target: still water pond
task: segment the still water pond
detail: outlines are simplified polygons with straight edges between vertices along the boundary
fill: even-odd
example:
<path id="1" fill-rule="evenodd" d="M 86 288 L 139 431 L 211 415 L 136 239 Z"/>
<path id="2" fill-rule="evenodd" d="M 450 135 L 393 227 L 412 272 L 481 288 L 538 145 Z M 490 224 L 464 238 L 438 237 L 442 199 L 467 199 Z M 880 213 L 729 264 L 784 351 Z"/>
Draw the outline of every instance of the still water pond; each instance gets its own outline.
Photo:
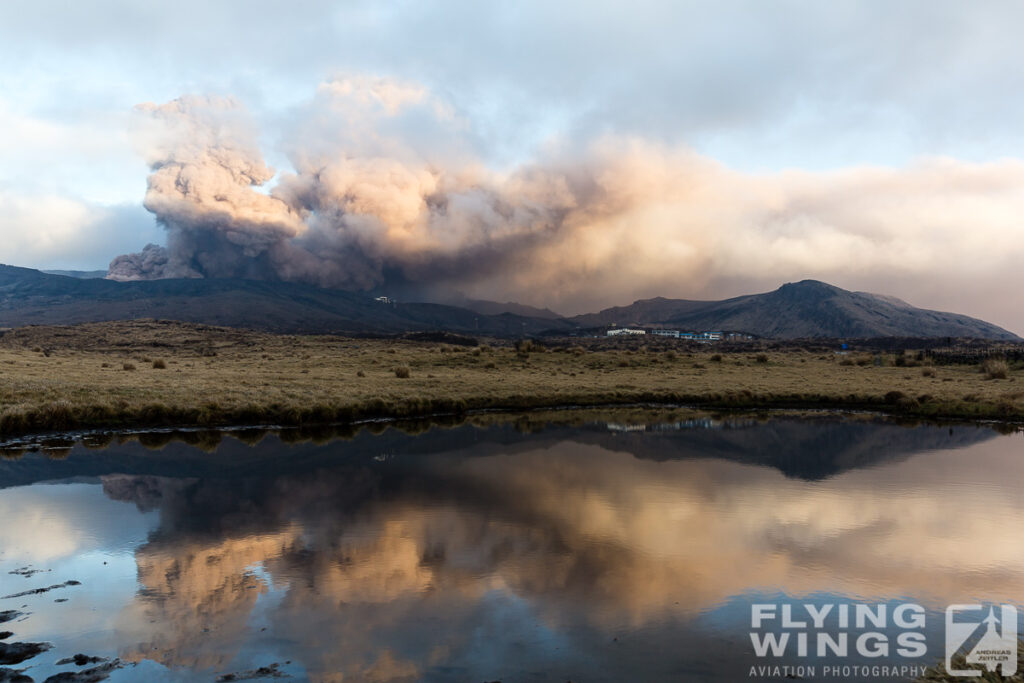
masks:
<path id="1" fill-rule="evenodd" d="M 899 680 L 912 670 L 823 675 L 822 664 L 930 665 L 942 660 L 945 608 L 951 603 L 1019 604 L 1024 598 L 1024 437 L 981 426 L 901 426 L 866 417 L 717 419 L 692 413 L 569 414 L 407 430 L 386 426 L 343 436 L 263 433 L 151 435 L 87 440 L 64 450 L 9 453 L 0 461 L 0 610 L 6 643 L 47 643 L 51 648 L 12 666 L 38 682 L 60 672 L 96 669 L 111 680 L 178 681 L 284 677 L 317 681 L 733 681 L 777 679 L 786 672 L 755 667 L 816 664 L 811 680 Z M 797 621 L 805 605 L 887 605 L 890 619 L 880 626 L 824 626 L 831 636 L 850 631 L 847 656 L 814 657 L 799 655 L 792 645 L 780 656 L 757 657 L 751 638 L 752 605 L 790 606 Z M 910 602 L 927 613 L 915 627 L 927 649 L 913 657 L 898 656 L 893 609 Z M 890 645 L 886 656 L 870 657 L 853 645 L 865 630 L 881 633 Z M 781 610 L 758 631 L 782 633 Z M 108 662 L 56 663 L 79 653 Z"/>

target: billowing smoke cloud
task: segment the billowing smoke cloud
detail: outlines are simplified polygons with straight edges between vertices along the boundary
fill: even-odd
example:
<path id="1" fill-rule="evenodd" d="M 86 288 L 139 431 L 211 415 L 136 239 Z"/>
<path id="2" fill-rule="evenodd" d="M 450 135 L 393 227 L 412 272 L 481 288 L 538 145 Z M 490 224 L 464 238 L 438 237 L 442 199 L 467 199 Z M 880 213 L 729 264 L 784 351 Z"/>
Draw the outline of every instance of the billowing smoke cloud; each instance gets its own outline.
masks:
<path id="1" fill-rule="evenodd" d="M 144 205 L 168 231 L 168 248 L 150 245 L 141 253 L 118 257 L 110 265 L 109 278 L 125 280 L 176 277 L 275 276 L 270 257 L 303 229 L 301 219 L 283 202 L 255 190 L 273 177 L 273 172 L 264 164 L 252 130 L 239 104 L 233 99 L 186 97 L 161 106 L 143 105 L 138 108 L 162 125 L 151 145 L 149 162 L 151 169 Z"/>
<path id="2" fill-rule="evenodd" d="M 461 145 L 449 133 L 460 126 L 448 109 L 419 88 L 382 81 L 343 81 L 324 85 L 306 121 L 318 132 L 293 145 L 290 158 L 297 172 L 283 174 L 268 194 L 260 190 L 275 174 L 264 163 L 255 142 L 256 134 L 236 100 L 186 97 L 161 106 L 145 105 L 139 109 L 163 126 L 149 150 L 152 172 L 144 204 L 168 231 L 167 249 L 151 245 L 142 253 L 120 256 L 112 262 L 109 277 L 122 280 L 173 277 L 253 277 L 303 281 L 325 286 L 367 289 L 386 284 L 390 277 L 427 285 L 447 282 L 471 283 L 485 274 L 507 269 L 510 264 L 559 236 L 572 212 L 597 203 L 587 196 L 599 191 L 592 176 L 531 167 L 501 177 L 468 158 L 448 159 Z M 423 141 L 453 138 L 435 153 L 395 129 L 397 125 L 419 126 Z M 421 130 L 424 113 L 428 124 L 441 135 Z M 331 134 L 330 127 L 344 127 L 343 135 Z"/>
<path id="3" fill-rule="evenodd" d="M 1024 285 L 1018 264 L 1024 255 L 1018 217 L 1024 214 L 1024 163 L 1011 161 L 977 164 L 934 158 L 903 169 L 860 167 L 820 173 L 788 171 L 759 176 L 737 172 L 687 149 L 670 148 L 634 138 L 603 138 L 583 144 L 554 144 L 534 161 L 508 170 L 486 164 L 476 134 L 451 106 L 419 85 L 358 77 L 326 83 L 296 118 L 282 145 L 294 170 L 277 175 L 265 164 L 258 143 L 259 133 L 235 99 L 191 97 L 139 108 L 152 126 L 145 140 L 151 173 L 144 205 L 168 231 L 167 245 L 114 259 L 109 276 L 116 279 L 175 277 L 250 277 L 301 281 L 323 286 L 363 289 L 410 285 L 434 292 L 459 291 L 471 296 L 555 306 L 570 311 L 655 295 L 732 294 L 807 276 L 850 287 L 895 293 L 919 304 L 957 308 L 966 283 L 979 298 L 986 287 Z"/>

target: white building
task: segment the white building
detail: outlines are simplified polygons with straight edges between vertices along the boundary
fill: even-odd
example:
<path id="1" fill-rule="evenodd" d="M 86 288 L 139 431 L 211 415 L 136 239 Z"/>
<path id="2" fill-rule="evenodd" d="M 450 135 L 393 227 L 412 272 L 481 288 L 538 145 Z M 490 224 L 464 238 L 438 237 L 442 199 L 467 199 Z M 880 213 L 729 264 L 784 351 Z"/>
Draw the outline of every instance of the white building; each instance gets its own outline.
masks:
<path id="1" fill-rule="evenodd" d="M 607 336 L 634 335 L 645 335 L 646 333 L 643 329 L 621 328 L 616 328 L 614 329 L 609 329 L 607 332 Z"/>
<path id="2" fill-rule="evenodd" d="M 703 342 L 717 341 L 721 340 L 721 333 L 708 332 L 696 333 L 689 332 L 685 333 L 680 333 L 678 338 L 689 340 Z"/>

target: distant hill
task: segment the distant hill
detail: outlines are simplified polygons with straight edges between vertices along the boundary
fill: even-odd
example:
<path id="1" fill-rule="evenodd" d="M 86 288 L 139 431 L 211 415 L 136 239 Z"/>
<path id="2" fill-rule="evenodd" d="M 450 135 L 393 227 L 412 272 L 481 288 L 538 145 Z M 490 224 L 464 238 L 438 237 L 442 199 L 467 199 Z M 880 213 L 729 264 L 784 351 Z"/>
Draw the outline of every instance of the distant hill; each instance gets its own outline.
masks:
<path id="1" fill-rule="evenodd" d="M 0 328 L 34 324 L 64 324 L 145 318 L 167 319 L 278 332 L 303 333 L 396 333 L 427 330 L 443 330 L 494 336 L 535 335 L 552 328 L 569 327 L 568 322 L 509 314 L 485 315 L 464 308 L 426 303 L 380 303 L 365 295 L 293 283 L 231 279 L 172 279 L 123 282 L 101 279 L 88 279 L 46 274 L 36 270 L 0 265 Z"/>
<path id="2" fill-rule="evenodd" d="M 967 316 L 917 308 L 896 298 L 862 292 L 852 292 L 819 281 L 805 280 L 787 284 L 772 292 L 737 297 L 721 301 L 698 301 L 658 298 L 637 301 L 633 305 L 606 309 L 598 313 L 576 316 L 570 320 L 581 327 L 648 325 L 694 331 L 737 331 L 770 338 L 966 337 L 1017 341 L 1018 336 L 993 324 Z"/>
<path id="3" fill-rule="evenodd" d="M 919 309 L 892 297 L 845 290 L 812 280 L 788 284 L 772 292 L 718 301 L 694 301 L 658 298 L 566 319 L 551 311 L 517 304 L 466 300 L 459 306 L 425 303 L 381 303 L 364 294 L 286 282 L 233 279 L 173 279 L 126 282 L 49 274 L 36 270 L 0 265 L 0 327 L 155 318 L 288 333 L 387 334 L 437 330 L 502 337 L 566 333 L 574 330 L 636 324 L 693 331 L 737 331 L 768 338 L 966 337 L 999 340 L 1020 340 L 1014 333 L 968 316 Z"/>
<path id="4" fill-rule="evenodd" d="M 101 279 L 106 277 L 109 271 L 105 270 L 82 271 L 78 270 L 42 270 L 43 274 L 58 275 L 82 279 Z"/>
<path id="5" fill-rule="evenodd" d="M 498 315 L 506 313 L 528 317 L 554 320 L 563 319 L 561 315 L 547 308 L 540 308 L 513 302 L 502 303 L 484 300 L 466 299 L 459 299 L 444 302 L 449 304 L 468 309 L 484 315 Z"/>

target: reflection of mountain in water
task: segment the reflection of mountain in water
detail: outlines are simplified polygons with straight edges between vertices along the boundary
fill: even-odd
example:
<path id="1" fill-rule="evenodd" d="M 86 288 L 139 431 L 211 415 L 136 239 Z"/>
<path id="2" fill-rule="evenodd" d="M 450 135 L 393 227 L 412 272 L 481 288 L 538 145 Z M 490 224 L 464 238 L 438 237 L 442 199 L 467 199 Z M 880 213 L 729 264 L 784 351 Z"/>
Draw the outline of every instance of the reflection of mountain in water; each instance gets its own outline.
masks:
<path id="1" fill-rule="evenodd" d="M 987 428 L 970 426 L 946 427 L 923 425 L 904 427 L 882 422 L 832 419 L 804 420 L 772 420 L 762 423 L 750 421 L 720 421 L 707 418 L 669 424 L 646 426 L 642 432 L 610 424 L 607 435 L 584 431 L 574 438 L 614 450 L 628 452 L 639 458 L 662 460 L 700 457 L 721 459 L 773 467 L 787 476 L 811 480 L 822 479 L 845 471 L 900 460 L 920 452 L 964 447 L 995 437 L 997 433 Z"/>
<path id="2" fill-rule="evenodd" d="M 417 454 L 463 452 L 467 455 L 486 455 L 544 448 L 565 441 L 590 444 L 642 458 L 661 461 L 697 458 L 714 458 L 776 468 L 786 476 L 812 480 L 828 477 L 844 471 L 898 460 L 923 451 L 965 447 L 994 437 L 998 433 L 986 427 L 921 425 L 906 427 L 881 420 L 853 420 L 840 418 L 751 420 L 747 419 L 718 420 L 704 417 L 650 425 L 634 422 L 601 421 L 579 425 L 552 424 L 526 434 L 511 423 L 482 428 L 466 425 L 453 428 L 433 428 L 414 436 L 392 428 L 376 434 L 363 430 L 350 439 L 339 439 L 322 443 L 283 443 L 275 437 L 259 438 L 251 446 L 228 437 L 218 444 L 212 454 L 168 437 L 169 443 L 160 442 L 160 449 L 148 450 L 135 441 L 114 443 L 98 451 L 76 446 L 67 458 L 51 459 L 34 452 L 19 458 L 0 458 L 0 487 L 119 473 L 175 477 L 222 477 L 255 470 L 287 471 L 340 457 L 350 461 L 372 461 Z M 152 441 L 156 435 L 141 436 Z"/>
<path id="3" fill-rule="evenodd" d="M 389 433 L 326 446 L 294 445 L 281 458 L 249 459 L 229 440 L 216 455 L 224 470 L 209 476 L 108 475 L 102 478 L 107 496 L 160 512 L 160 526 L 135 553 L 141 590 L 129 610 L 131 624 L 149 624 L 121 650 L 125 659 L 153 659 L 171 667 L 223 670 L 244 648 L 264 645 L 302 663 L 310 680 L 476 680 L 541 678 L 555 680 L 739 680 L 750 665 L 743 624 L 723 634 L 695 625 L 694 617 L 751 590 L 907 595 L 924 584 L 932 591 L 962 590 L 966 576 L 979 576 L 977 569 L 1002 560 L 998 545 L 981 538 L 965 551 L 974 563 L 954 566 L 934 562 L 922 540 L 937 529 L 956 538 L 958 520 L 974 534 L 994 504 L 1011 525 L 1024 521 L 1024 512 L 993 497 L 982 508 L 949 507 L 946 492 L 916 487 L 924 462 L 914 471 L 889 468 L 813 483 L 783 478 L 770 468 L 737 465 L 761 460 L 746 447 L 760 434 L 768 455 L 832 448 L 856 462 L 863 451 L 848 445 L 862 439 L 874 447 L 930 448 L 950 437 L 948 428 L 905 429 L 881 424 L 776 422 L 641 432 L 609 432 L 606 426 L 560 427 L 527 436 L 509 427 L 432 432 L 418 437 Z M 276 591 L 266 637 L 249 629 L 260 597 Z M 962 446 L 980 433 L 954 430 L 953 442 Z M 997 577 L 1003 590 L 1024 589 L 1019 580 Z M 912 557 L 895 554 L 914 545 Z"/>
<path id="4" fill-rule="evenodd" d="M 106 496 L 159 514 L 159 524 L 134 554 L 140 588 L 120 614 L 118 653 L 126 661 L 149 659 L 199 675 L 268 662 L 245 660 L 257 651 L 302 666 L 300 678 L 316 681 L 616 680 L 742 680 L 751 662 L 744 597 L 759 592 L 912 595 L 923 585 L 946 602 L 963 591 L 982 596 L 1024 592 L 1024 574 L 983 570 L 1014 565 L 1014 547 L 999 534 L 1024 525 L 1024 507 L 1016 490 L 1004 492 L 991 482 L 1020 480 L 1021 461 L 975 449 L 967 459 L 947 452 L 910 460 L 910 453 L 975 444 L 996 434 L 986 429 L 899 426 L 866 420 L 708 420 L 700 417 L 659 422 L 639 432 L 636 419 L 591 420 L 582 425 L 555 424 L 530 434 L 510 424 L 430 430 L 415 437 L 393 429 L 322 443 L 287 444 L 271 435 L 250 446 L 228 437 L 211 454 L 177 441 L 148 452 L 138 443 L 115 444 L 100 452 L 78 448 L 64 461 L 31 456 L 1 463 L 7 483 L 100 476 Z M 984 495 L 965 495 L 958 506 L 949 505 L 950 492 L 925 480 L 937 461 L 949 482 L 977 482 Z M 728 622 L 716 630 L 701 620 L 709 613 Z M 945 538 L 959 555 L 956 563 L 936 561 L 949 553 Z"/>

